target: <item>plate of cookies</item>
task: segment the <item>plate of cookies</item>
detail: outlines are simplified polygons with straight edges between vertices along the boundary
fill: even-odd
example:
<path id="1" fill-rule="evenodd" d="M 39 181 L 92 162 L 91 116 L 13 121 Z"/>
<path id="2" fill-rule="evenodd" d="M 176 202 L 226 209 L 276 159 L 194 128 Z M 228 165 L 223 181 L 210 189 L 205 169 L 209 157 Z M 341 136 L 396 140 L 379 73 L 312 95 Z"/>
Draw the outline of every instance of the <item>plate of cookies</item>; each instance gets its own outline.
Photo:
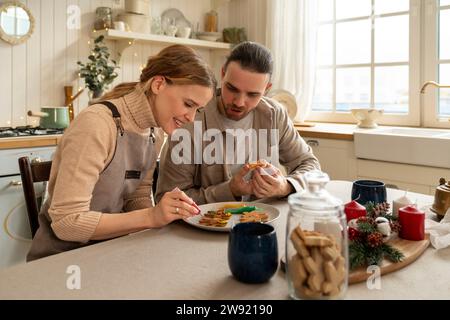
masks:
<path id="1" fill-rule="evenodd" d="M 244 202 L 221 202 L 217 203 L 213 203 L 198 206 L 202 212 L 198 215 L 183 220 L 191 225 L 204 230 L 223 232 L 229 232 L 233 226 L 239 223 L 252 222 L 271 223 L 279 217 L 280 213 L 278 209 L 270 205 L 262 203 Z"/>

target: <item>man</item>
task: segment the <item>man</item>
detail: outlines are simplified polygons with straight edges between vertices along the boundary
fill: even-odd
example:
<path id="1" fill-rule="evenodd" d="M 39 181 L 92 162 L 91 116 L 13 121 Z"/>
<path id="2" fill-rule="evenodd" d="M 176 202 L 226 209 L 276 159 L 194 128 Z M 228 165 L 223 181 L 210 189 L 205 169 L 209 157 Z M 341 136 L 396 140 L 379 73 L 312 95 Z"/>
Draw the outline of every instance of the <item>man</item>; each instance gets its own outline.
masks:
<path id="1" fill-rule="evenodd" d="M 284 108 L 276 102 L 263 95 L 272 87 L 270 80 L 273 68 L 272 58 L 268 49 L 256 43 L 244 42 L 234 48 L 223 66 L 221 88 L 217 95 L 196 118 L 195 124 L 188 124 L 177 130 L 168 140 L 162 152 L 156 196 L 158 202 L 164 193 L 178 187 L 199 204 L 240 200 L 244 197 L 285 197 L 294 192 L 300 191 L 304 186 L 301 177 L 304 172 L 321 168 L 317 159 L 295 129 Z M 266 168 L 251 169 L 249 162 L 266 158 Z M 285 167 L 288 176 L 284 176 L 278 168 L 280 164 Z"/>

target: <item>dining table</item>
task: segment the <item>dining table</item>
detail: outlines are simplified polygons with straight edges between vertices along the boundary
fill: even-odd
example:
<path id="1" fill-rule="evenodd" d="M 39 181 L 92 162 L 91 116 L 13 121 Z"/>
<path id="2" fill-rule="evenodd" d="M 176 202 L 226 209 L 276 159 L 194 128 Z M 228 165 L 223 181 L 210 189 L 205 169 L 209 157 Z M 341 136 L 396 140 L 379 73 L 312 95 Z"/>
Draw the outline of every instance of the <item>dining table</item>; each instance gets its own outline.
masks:
<path id="1" fill-rule="evenodd" d="M 123 299 L 176 300 L 290 300 L 285 272 L 280 267 L 270 280 L 261 284 L 248 284 L 240 282 L 233 277 L 229 268 L 227 254 L 229 233 L 204 230 L 179 220 L 161 228 L 150 229 L 14 266 L 0 271 L 0 300 L 21 299 Z M 437 250 L 430 245 L 415 261 L 401 269 L 381 276 L 379 286 L 369 286 L 366 281 L 349 285 L 344 299 L 450 299 L 450 247 Z M 264 201 L 279 209 L 280 216 L 272 223 L 276 230 L 280 259 L 285 255 L 285 245 L 286 223 L 289 210 L 288 199 L 268 199 Z M 346 203 L 351 200 L 352 182 L 331 180 L 326 187 L 327 192 Z M 408 196 L 416 202 L 419 208 L 430 206 L 433 202 L 433 196 L 409 192 Z M 395 199 L 404 195 L 404 191 L 387 188 L 387 202 L 391 202 Z"/>

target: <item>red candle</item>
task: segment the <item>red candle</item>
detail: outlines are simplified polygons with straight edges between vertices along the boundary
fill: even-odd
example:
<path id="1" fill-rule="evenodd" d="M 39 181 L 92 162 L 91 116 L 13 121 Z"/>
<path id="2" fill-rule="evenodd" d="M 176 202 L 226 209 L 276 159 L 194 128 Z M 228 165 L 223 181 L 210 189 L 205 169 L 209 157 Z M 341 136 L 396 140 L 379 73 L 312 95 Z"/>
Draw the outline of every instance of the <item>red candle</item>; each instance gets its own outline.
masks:
<path id="1" fill-rule="evenodd" d="M 404 239 L 417 241 L 424 240 L 425 236 L 425 213 L 419 210 L 413 205 L 409 205 L 399 209 L 398 216 L 401 227 L 399 236 Z"/>
<path id="2" fill-rule="evenodd" d="M 353 219 L 356 219 L 362 216 L 366 216 L 367 213 L 366 208 L 354 200 L 345 205 L 344 210 L 344 211 L 346 215 L 347 221 L 349 221 Z"/>

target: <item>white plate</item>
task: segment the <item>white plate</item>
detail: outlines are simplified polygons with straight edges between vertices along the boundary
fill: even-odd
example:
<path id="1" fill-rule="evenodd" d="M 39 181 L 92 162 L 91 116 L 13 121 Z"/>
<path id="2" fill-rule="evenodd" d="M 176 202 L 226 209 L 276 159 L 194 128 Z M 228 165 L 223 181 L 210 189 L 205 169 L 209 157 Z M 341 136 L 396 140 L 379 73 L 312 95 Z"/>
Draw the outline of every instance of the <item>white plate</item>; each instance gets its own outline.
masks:
<path id="1" fill-rule="evenodd" d="M 228 204 L 242 204 L 242 202 L 222 202 L 218 203 L 214 203 L 202 205 L 199 206 L 201 210 L 201 214 L 183 220 L 191 225 L 201 229 L 213 231 L 225 232 L 229 232 L 234 225 L 240 223 L 239 220 L 241 214 L 233 214 L 226 226 L 222 227 L 208 226 L 202 225 L 198 222 L 202 217 L 202 215 L 212 210 L 217 210 Z M 245 202 L 246 205 L 252 206 L 256 206 L 259 212 L 258 208 L 267 213 L 269 217 L 267 223 L 271 223 L 279 217 L 280 213 L 278 209 L 270 205 L 262 203 Z"/>
<path id="2" fill-rule="evenodd" d="M 294 119 L 297 113 L 297 109 L 298 109 L 295 96 L 288 91 L 280 89 L 276 90 L 271 90 L 268 94 L 267 96 L 277 101 L 281 104 L 287 109 L 288 115 L 291 120 L 295 120 Z"/>
<path id="3" fill-rule="evenodd" d="M 179 10 L 175 8 L 169 8 L 162 13 L 161 18 L 161 23 L 164 24 L 166 23 L 165 18 L 169 19 L 170 21 L 174 21 L 177 28 L 189 27 L 192 31 L 193 30 L 193 26 L 191 22 L 185 18 L 184 14 Z"/>
<path id="4" fill-rule="evenodd" d="M 217 41 L 221 38 L 222 34 L 218 32 L 197 32 L 196 36 L 197 36 L 198 39 L 208 41 L 213 41 L 213 42 Z"/>

